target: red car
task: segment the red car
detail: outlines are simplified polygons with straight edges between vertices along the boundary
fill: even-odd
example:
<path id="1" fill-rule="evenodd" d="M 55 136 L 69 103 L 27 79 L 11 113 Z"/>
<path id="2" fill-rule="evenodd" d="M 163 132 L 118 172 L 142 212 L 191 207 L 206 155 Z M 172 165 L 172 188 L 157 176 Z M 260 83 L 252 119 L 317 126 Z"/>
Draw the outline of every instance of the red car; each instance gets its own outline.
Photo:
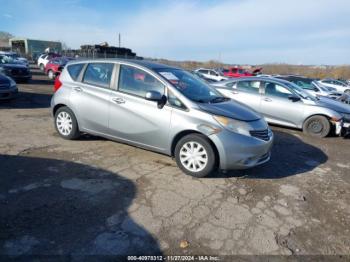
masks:
<path id="1" fill-rule="evenodd" d="M 261 68 L 255 69 L 253 72 L 249 72 L 241 67 L 232 67 L 228 69 L 224 69 L 223 72 L 224 76 L 235 78 L 242 77 L 253 76 L 255 75 L 263 69 Z"/>
<path id="2" fill-rule="evenodd" d="M 61 71 L 67 63 L 71 60 L 73 60 L 73 58 L 65 57 L 56 57 L 52 59 L 46 64 L 44 72 L 47 74 L 50 79 L 54 79 L 55 77 L 61 73 Z"/>

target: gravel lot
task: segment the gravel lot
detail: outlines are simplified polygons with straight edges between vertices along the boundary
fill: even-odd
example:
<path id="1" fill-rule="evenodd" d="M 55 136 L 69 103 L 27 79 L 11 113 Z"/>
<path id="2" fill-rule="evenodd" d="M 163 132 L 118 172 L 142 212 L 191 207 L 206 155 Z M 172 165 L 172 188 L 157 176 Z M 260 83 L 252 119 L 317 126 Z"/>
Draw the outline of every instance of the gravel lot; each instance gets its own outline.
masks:
<path id="1" fill-rule="evenodd" d="M 184 175 L 169 157 L 93 136 L 85 136 L 77 141 L 65 141 L 56 134 L 50 113 L 49 104 L 54 83 L 37 70 L 33 70 L 33 80 L 27 84 L 19 84 L 20 97 L 14 101 L 0 103 L 0 254 L 14 255 L 31 254 L 69 254 L 73 255 L 104 254 L 162 254 L 166 255 L 237 254 L 337 254 L 350 255 L 350 167 L 349 140 L 336 137 L 317 139 L 307 137 L 301 131 L 273 127 L 276 138 L 270 163 L 250 170 L 214 174 L 211 178 L 195 179 Z"/>

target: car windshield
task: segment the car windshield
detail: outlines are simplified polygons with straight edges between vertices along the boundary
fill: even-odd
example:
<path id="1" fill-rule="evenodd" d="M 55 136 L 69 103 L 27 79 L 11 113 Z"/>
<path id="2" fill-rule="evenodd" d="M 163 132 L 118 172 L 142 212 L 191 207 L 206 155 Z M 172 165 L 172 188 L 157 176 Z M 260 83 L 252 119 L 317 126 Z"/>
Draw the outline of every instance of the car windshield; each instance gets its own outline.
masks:
<path id="1" fill-rule="evenodd" d="M 288 80 L 291 82 L 303 88 L 304 89 L 312 90 L 314 89 L 314 85 L 313 87 L 312 82 L 314 80 L 308 79 L 295 79 L 291 80 Z"/>
<path id="2" fill-rule="evenodd" d="M 286 83 L 284 84 L 291 89 L 298 95 L 304 99 L 313 101 L 317 101 L 318 99 L 314 96 L 304 91 L 302 88 L 295 84 L 291 82 Z"/>
<path id="3" fill-rule="evenodd" d="M 0 57 L 0 63 L 3 64 L 15 64 L 19 62 L 17 61 L 15 61 L 12 57 L 5 55 L 1 56 Z"/>
<path id="4" fill-rule="evenodd" d="M 325 92 L 334 91 L 329 88 L 325 86 L 323 86 L 319 84 L 315 81 L 313 81 L 312 84 L 316 87 Z"/>
<path id="5" fill-rule="evenodd" d="M 175 87 L 185 96 L 189 99 L 196 102 L 203 103 L 217 103 L 229 100 L 230 99 L 226 98 L 213 88 L 208 85 L 198 77 L 195 76 L 183 70 L 178 69 L 166 68 L 156 70 L 159 74 Z"/>

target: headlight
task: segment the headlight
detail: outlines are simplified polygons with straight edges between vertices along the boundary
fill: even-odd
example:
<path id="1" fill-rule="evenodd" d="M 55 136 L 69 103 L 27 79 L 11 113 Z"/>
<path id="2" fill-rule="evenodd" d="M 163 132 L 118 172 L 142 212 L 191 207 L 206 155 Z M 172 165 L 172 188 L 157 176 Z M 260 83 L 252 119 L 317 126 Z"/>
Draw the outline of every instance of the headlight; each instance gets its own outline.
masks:
<path id="1" fill-rule="evenodd" d="M 12 79 L 10 79 L 10 85 L 11 87 L 15 87 L 16 86 L 16 82 Z"/>
<path id="2" fill-rule="evenodd" d="M 224 127 L 229 130 L 233 132 L 248 136 L 250 136 L 250 132 L 251 126 L 246 122 L 233 119 L 221 116 L 213 116 L 216 121 Z"/>
<path id="3" fill-rule="evenodd" d="M 341 114 L 345 121 L 350 122 L 350 114 L 348 113 L 341 113 Z"/>

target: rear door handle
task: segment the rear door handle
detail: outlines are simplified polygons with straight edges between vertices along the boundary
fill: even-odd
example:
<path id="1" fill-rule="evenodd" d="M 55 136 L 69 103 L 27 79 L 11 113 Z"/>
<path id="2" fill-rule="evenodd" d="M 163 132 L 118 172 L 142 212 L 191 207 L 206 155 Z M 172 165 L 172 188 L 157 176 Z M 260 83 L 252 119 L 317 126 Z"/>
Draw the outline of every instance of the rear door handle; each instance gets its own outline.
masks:
<path id="1" fill-rule="evenodd" d="M 264 101 L 269 102 L 273 101 L 269 98 L 264 98 Z"/>
<path id="2" fill-rule="evenodd" d="M 78 92 L 82 92 L 84 90 L 82 88 L 78 87 L 74 87 L 74 89 L 73 87 L 74 91 Z"/>
<path id="3" fill-rule="evenodd" d="M 239 94 L 239 92 L 237 91 L 232 91 L 233 94 Z"/>
<path id="4" fill-rule="evenodd" d="M 123 98 L 115 97 L 111 99 L 113 100 L 112 101 L 118 104 L 124 104 L 125 102 L 125 100 Z"/>

